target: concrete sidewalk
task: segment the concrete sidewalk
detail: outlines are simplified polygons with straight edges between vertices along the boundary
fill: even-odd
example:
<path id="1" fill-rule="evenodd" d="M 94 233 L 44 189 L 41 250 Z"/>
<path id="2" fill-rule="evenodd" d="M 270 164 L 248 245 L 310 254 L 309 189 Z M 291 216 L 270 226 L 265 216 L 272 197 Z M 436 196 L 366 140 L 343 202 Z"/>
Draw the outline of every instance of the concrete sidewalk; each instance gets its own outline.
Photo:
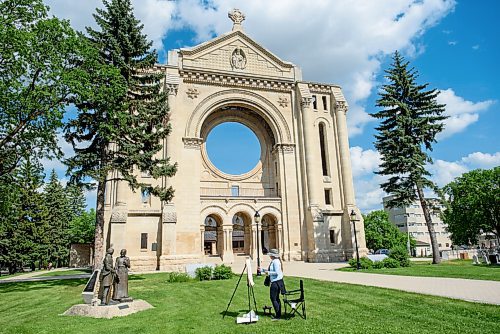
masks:
<path id="1" fill-rule="evenodd" d="M 315 263 L 293 262 L 284 262 L 284 269 L 285 276 L 291 276 L 309 278 L 337 282 L 394 289 L 404 291 L 417 293 L 451 298 L 474 302 L 500 305 L 500 281 L 492 281 L 450 278 L 425 277 L 403 276 L 336 271 L 335 269 L 347 266 L 347 264 L 331 263 Z"/>

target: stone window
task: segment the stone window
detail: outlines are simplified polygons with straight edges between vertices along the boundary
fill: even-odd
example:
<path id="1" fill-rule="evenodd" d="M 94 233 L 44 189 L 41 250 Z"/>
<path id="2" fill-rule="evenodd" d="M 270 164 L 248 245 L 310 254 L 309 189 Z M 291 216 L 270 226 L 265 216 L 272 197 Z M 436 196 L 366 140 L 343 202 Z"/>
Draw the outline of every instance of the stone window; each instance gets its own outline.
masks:
<path id="1" fill-rule="evenodd" d="M 146 249 L 147 249 L 147 246 L 148 242 L 147 244 L 148 234 L 146 233 L 141 233 L 141 250 Z"/>
<path id="2" fill-rule="evenodd" d="M 335 244 L 335 230 L 329 230 L 330 243 Z"/>
<path id="3" fill-rule="evenodd" d="M 327 98 L 326 96 L 322 96 L 323 107 L 323 111 L 324 109 L 325 111 L 328 110 L 327 105 Z"/>
<path id="4" fill-rule="evenodd" d="M 312 99 L 313 109 L 316 110 L 317 110 L 317 99 L 316 95 L 312 95 Z"/>
<path id="5" fill-rule="evenodd" d="M 328 159 L 328 154 L 326 144 L 326 138 L 325 127 L 323 123 L 319 123 L 319 134 L 320 144 L 321 156 L 322 170 L 323 176 L 329 176 Z"/>
<path id="6" fill-rule="evenodd" d="M 231 196 L 234 197 L 238 197 L 239 195 L 239 186 L 232 186 L 231 189 Z"/>
<path id="7" fill-rule="evenodd" d="M 145 189 L 141 191 L 141 202 L 144 204 L 150 204 L 150 200 L 151 196 L 150 191 L 147 189 Z"/>
<path id="8" fill-rule="evenodd" d="M 332 205 L 332 193 L 331 189 L 326 189 L 324 190 L 325 200 L 325 204 L 328 205 Z"/>

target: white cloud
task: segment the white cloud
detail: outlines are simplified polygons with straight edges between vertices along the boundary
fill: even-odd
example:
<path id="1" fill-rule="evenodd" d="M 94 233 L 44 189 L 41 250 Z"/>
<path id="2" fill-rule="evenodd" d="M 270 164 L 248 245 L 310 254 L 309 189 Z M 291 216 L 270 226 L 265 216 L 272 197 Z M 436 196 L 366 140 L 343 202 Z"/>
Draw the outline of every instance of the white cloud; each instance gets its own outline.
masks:
<path id="1" fill-rule="evenodd" d="M 381 160 L 380 154 L 376 151 L 372 150 L 363 150 L 360 146 L 350 148 L 351 161 L 353 177 L 364 176 L 362 175 L 373 174 L 373 172 L 378 170 Z"/>
<path id="2" fill-rule="evenodd" d="M 478 50 L 480 47 L 480 45 L 473 45 L 472 48 L 474 50 Z"/>
<path id="3" fill-rule="evenodd" d="M 474 168 L 489 169 L 500 165 L 500 151 L 493 154 L 478 152 L 474 152 L 465 157 L 460 160 L 464 163 Z"/>
<path id="4" fill-rule="evenodd" d="M 161 51 L 163 50 L 162 39 L 166 33 L 172 26 L 172 21 L 176 5 L 174 1 L 156 0 L 132 0 L 132 4 L 135 16 L 144 24 L 144 32 L 153 43 L 153 47 Z M 67 0 L 47 0 L 43 1 L 51 8 L 51 13 L 58 17 L 70 20 L 73 27 L 80 31 L 85 31 L 85 27 L 90 26 L 96 30 L 97 26 L 93 17 L 96 8 L 103 8 L 102 0 L 69 1 Z"/>
<path id="5" fill-rule="evenodd" d="M 475 122 L 479 119 L 479 112 L 487 110 L 492 105 L 497 102 L 494 100 L 489 100 L 477 102 L 474 102 L 466 100 L 462 97 L 456 95 L 452 88 L 441 90 L 437 99 L 438 103 L 446 105 L 445 115 L 450 117 L 444 121 L 445 127 L 443 131 L 438 135 L 438 139 L 442 139 L 462 131 L 471 124 Z"/>
<path id="6" fill-rule="evenodd" d="M 448 45 L 454 46 L 457 45 L 458 42 L 456 41 L 448 41 Z"/>
<path id="7" fill-rule="evenodd" d="M 246 16 L 244 28 L 248 35 L 283 59 L 293 62 L 303 68 L 304 79 L 308 80 L 341 84 L 344 89 L 351 107 L 348 117 L 350 136 L 361 134 L 365 125 L 373 119 L 366 113 L 364 104 L 376 83 L 375 74 L 380 71 L 381 63 L 385 56 L 397 50 L 405 51 L 410 56 L 423 52 L 424 46 L 420 45 L 418 39 L 428 28 L 434 25 L 454 8 L 455 0 L 386 0 L 356 1 L 341 0 L 333 1 L 311 1 L 295 0 L 279 1 L 257 0 L 252 1 L 238 0 L 214 0 L 210 1 L 188 0 L 171 1 L 159 0 L 133 0 L 136 16 L 145 24 L 145 31 L 155 43 L 155 47 L 160 48 L 159 42 L 169 29 L 189 28 L 195 32 L 197 41 L 202 42 L 231 30 L 231 23 L 226 14 L 233 8 L 239 8 Z M 76 28 L 81 29 L 87 25 L 95 26 L 92 14 L 97 6 L 102 6 L 99 0 L 76 1 L 56 0 L 46 0 L 55 15 L 70 19 Z"/>
<path id="8" fill-rule="evenodd" d="M 452 181 L 456 177 L 457 177 L 470 170 L 465 166 L 457 162 L 450 162 L 442 160 L 436 160 L 433 164 L 428 166 L 428 171 L 432 173 L 432 180 L 440 187 L 441 187 Z"/>

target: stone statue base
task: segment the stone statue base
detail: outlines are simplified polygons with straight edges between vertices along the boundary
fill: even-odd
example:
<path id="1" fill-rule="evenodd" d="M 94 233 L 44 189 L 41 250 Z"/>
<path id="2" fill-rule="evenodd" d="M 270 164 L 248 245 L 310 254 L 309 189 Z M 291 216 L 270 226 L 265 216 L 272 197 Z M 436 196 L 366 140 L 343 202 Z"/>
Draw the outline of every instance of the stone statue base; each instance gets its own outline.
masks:
<path id="1" fill-rule="evenodd" d="M 93 306 L 86 304 L 78 304 L 73 306 L 65 312 L 62 315 L 83 316 L 97 318 L 105 318 L 109 319 L 115 317 L 121 317 L 125 316 L 145 310 L 152 308 L 154 307 L 147 302 L 143 300 L 133 300 L 135 301 L 121 303 L 112 305 L 98 306 Z"/>

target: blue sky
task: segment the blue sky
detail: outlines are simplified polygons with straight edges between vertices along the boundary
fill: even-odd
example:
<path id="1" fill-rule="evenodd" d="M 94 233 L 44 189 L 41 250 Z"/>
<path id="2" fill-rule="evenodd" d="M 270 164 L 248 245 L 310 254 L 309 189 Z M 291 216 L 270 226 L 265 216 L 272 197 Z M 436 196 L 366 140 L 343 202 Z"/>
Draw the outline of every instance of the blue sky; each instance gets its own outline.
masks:
<path id="1" fill-rule="evenodd" d="M 226 16 L 229 9 L 238 8 L 247 15 L 242 27 L 249 36 L 281 58 L 300 66 L 305 80 L 338 84 L 342 86 L 350 106 L 348 117 L 353 172 L 358 206 L 365 212 L 380 208 L 384 194 L 378 185 L 382 179 L 374 174 L 380 162 L 380 157 L 373 147 L 373 136 L 376 123 L 368 114 L 373 112 L 378 88 L 384 82 L 383 71 L 390 63 L 393 50 L 400 50 L 403 54 L 420 73 L 419 81 L 441 91 L 440 102 L 448 104 L 446 113 L 450 116 L 432 154 L 435 163 L 428 166 L 436 183 L 441 186 L 463 173 L 476 168 L 490 168 L 500 165 L 500 137 L 497 127 L 500 123 L 500 86 L 499 82 L 500 32 L 497 16 L 500 11 L 500 1 L 492 0 L 463 1 L 445 0 L 358 0 L 315 1 L 289 0 L 276 1 L 258 0 L 251 1 L 229 0 L 184 0 L 174 1 L 152 0 L 133 0 L 136 15 L 145 25 L 144 30 L 161 54 L 160 63 L 165 62 L 166 51 L 175 48 L 193 46 L 230 30 L 232 24 Z M 91 15 L 96 7 L 102 7 L 99 0 L 75 2 L 68 0 L 46 0 L 55 15 L 69 19 L 74 27 L 80 30 L 89 25 L 95 26 Z M 224 130 L 209 137 L 209 149 L 222 149 L 216 144 L 243 132 L 234 126 L 226 125 Z M 238 170 L 250 169 L 255 165 L 251 159 L 231 159 L 235 153 L 229 153 L 228 158 L 219 165 L 221 169 Z M 60 163 L 47 161 L 46 168 L 54 167 L 62 177 L 65 169 Z M 258 153 L 258 145 L 255 140 L 244 149 Z M 88 206 L 94 208 L 95 194 L 88 193 Z M 71 150 L 66 144 L 60 143 L 69 155 Z M 246 132 L 245 138 L 252 141 L 252 133 Z M 243 152 L 240 146 L 235 152 Z"/>

